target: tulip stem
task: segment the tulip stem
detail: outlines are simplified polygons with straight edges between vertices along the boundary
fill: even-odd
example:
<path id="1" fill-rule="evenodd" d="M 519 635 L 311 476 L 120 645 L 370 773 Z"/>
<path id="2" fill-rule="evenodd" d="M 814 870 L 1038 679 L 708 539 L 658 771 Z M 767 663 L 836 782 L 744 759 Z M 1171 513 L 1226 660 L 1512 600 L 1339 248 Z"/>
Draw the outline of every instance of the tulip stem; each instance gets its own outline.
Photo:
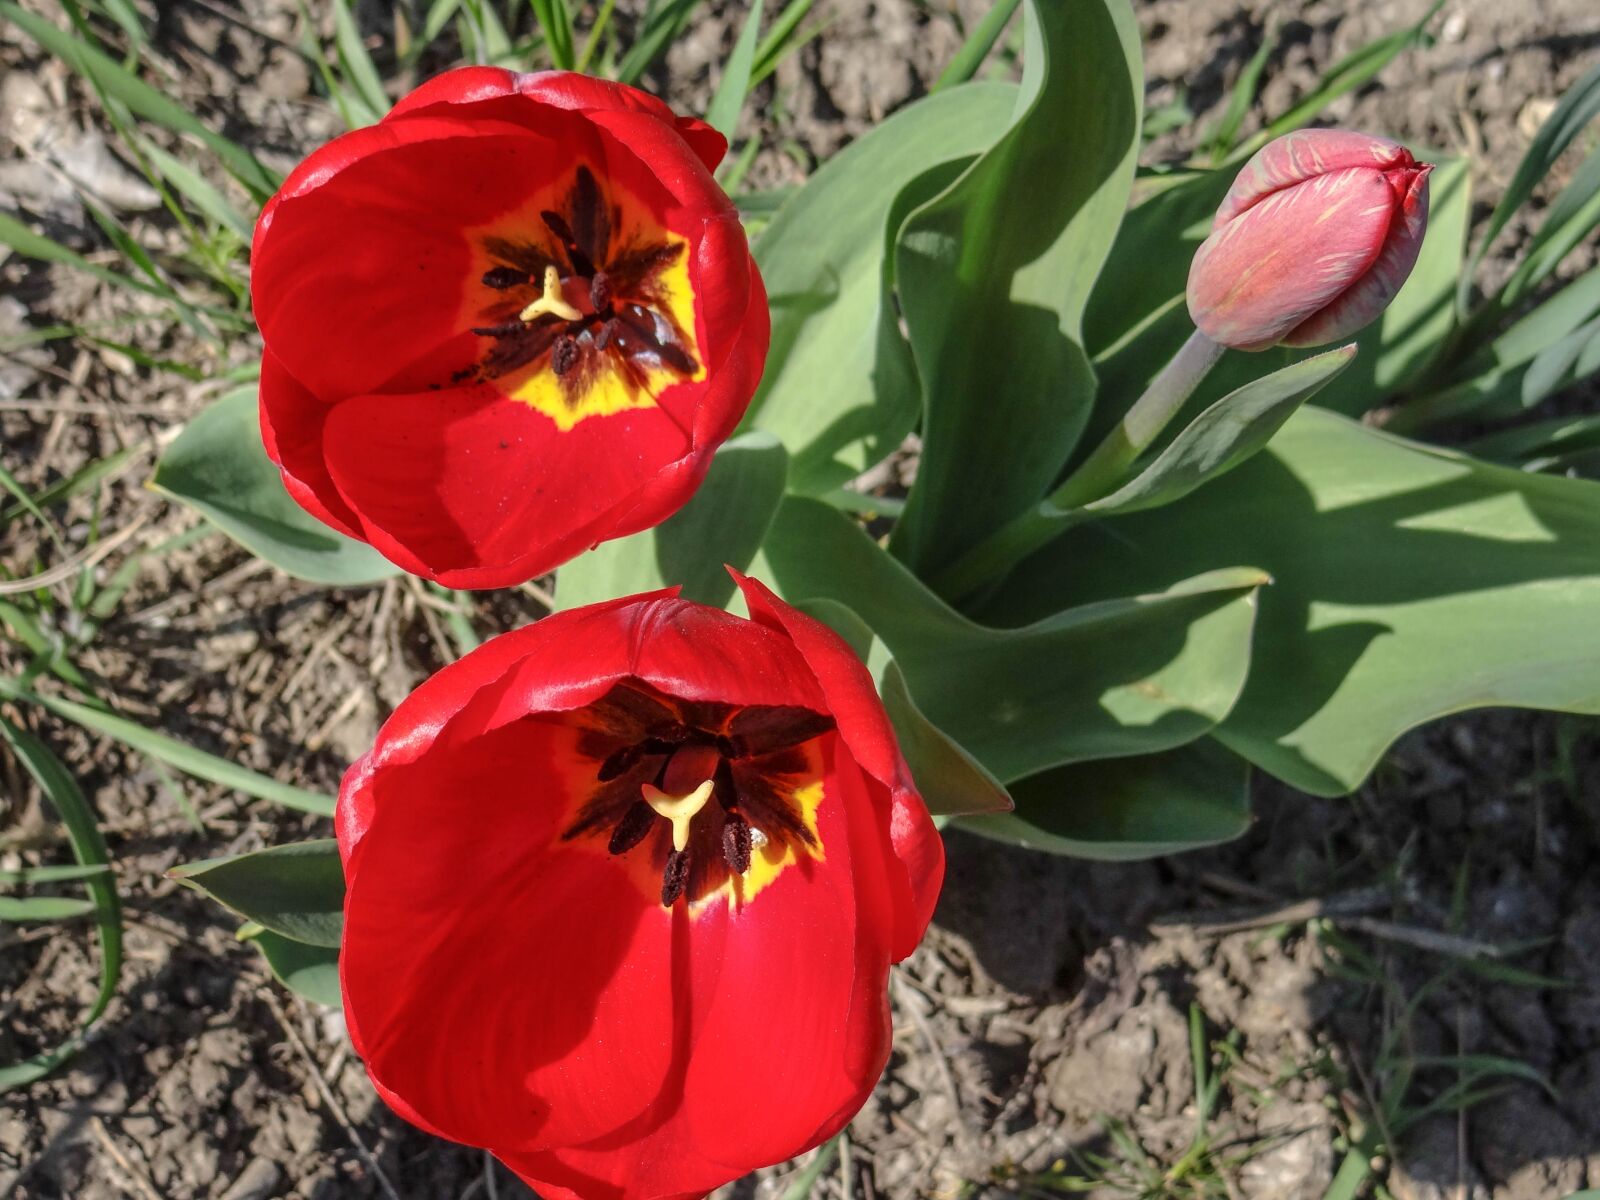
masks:
<path id="1" fill-rule="evenodd" d="M 953 602 L 999 580 L 1025 558 L 1077 523 L 1077 510 L 1117 489 L 1132 465 L 1179 412 L 1223 354 L 1224 348 L 1197 329 L 1105 438 L 1064 482 L 1039 504 L 1019 515 L 935 575 L 931 582 L 936 591 Z"/>

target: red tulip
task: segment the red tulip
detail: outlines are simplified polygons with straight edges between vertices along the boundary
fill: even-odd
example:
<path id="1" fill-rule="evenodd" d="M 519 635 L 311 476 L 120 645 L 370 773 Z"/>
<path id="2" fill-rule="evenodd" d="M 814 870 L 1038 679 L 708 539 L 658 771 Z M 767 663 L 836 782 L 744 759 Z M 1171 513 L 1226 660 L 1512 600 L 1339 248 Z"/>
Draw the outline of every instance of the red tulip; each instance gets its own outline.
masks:
<path id="1" fill-rule="evenodd" d="M 942 848 L 867 672 L 839 636 L 742 578 L 749 621 L 660 592 L 571 610 L 493 640 L 432 677 L 399 707 L 343 781 L 336 821 L 348 888 L 340 969 L 350 1035 L 381 1095 L 405 1118 L 444 1137 L 488 1148 L 549 1200 L 692 1197 L 821 1143 L 845 1125 L 872 1089 L 889 1055 L 888 967 L 911 952 L 927 925 L 943 871 Z"/>
<path id="2" fill-rule="evenodd" d="M 1387 139 L 1343 130 L 1315 129 L 1290 133 L 1267 144 L 1244 166 L 1217 212 L 1211 233 L 1193 258 L 1188 284 L 1188 308 L 1198 330 L 1219 344 L 1245 350 L 1262 350 L 1277 344 L 1311 347 L 1343 339 L 1374 320 L 1399 291 L 1416 261 L 1426 226 L 1428 164 L 1419 164 L 1405 148 Z"/>
<path id="3" fill-rule="evenodd" d="M 770 336 L 765 296 L 735 209 L 709 174 L 727 147 L 720 134 L 634 89 L 560 71 L 521 75 L 490 67 L 446 72 L 413 92 L 377 125 L 343 135 L 302 162 L 261 214 L 252 251 L 252 297 L 265 344 L 260 391 L 263 438 L 294 499 L 325 522 L 372 545 L 405 570 L 457 587 L 486 588 L 525 582 L 596 543 L 657 524 L 688 500 L 756 389 Z"/>

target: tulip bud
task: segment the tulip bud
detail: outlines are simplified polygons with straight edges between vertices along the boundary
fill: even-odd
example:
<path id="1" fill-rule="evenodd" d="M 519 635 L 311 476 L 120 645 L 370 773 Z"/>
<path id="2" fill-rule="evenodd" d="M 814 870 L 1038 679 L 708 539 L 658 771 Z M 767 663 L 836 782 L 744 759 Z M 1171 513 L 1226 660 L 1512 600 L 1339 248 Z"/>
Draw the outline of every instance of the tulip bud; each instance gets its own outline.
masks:
<path id="1" fill-rule="evenodd" d="M 1267 144 L 1242 169 L 1219 208 L 1210 234 L 1194 256 L 1186 289 L 1190 315 L 1200 331 L 1218 344 L 1256 352 L 1275 345 L 1316 346 L 1345 338 L 1374 320 L 1401 288 L 1416 261 L 1426 226 L 1428 164 L 1418 163 L 1405 148 L 1388 139 L 1344 130 L 1314 129 L 1290 133 Z"/>

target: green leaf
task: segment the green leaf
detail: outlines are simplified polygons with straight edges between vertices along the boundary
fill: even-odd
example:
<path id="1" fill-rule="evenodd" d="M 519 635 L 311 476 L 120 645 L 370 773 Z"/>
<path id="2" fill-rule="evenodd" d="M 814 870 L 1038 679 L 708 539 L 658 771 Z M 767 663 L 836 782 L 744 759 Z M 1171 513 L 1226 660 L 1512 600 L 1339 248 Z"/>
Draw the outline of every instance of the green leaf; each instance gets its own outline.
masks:
<path id="1" fill-rule="evenodd" d="M 1158 588 L 1201 571 L 1247 560 L 1272 574 L 1274 584 L 1263 591 L 1250 683 L 1215 735 L 1228 747 L 1300 789 L 1331 796 L 1356 787 L 1396 737 L 1418 724 L 1465 709 L 1495 705 L 1600 713 L 1600 649 L 1593 615 L 1600 610 L 1600 485 L 1500 468 L 1397 439 L 1316 408 L 1296 413 L 1267 449 L 1191 501 L 1076 529 L 1020 568 L 997 601 L 1010 621 L 1025 621 L 1059 606 Z"/>
<path id="2" fill-rule="evenodd" d="M 896 231 L 889 221 L 898 194 L 937 164 L 964 160 L 991 144 L 1004 128 L 1016 94 L 1011 84 L 972 84 L 930 97 L 899 111 L 830 159 L 784 204 L 753 245 L 768 293 L 772 319 L 772 343 L 762 384 L 751 406 L 747 424 L 776 435 L 791 452 L 791 489 L 812 493 L 836 487 L 895 450 L 918 419 L 914 368 L 882 276 L 887 246 Z"/>
<path id="3" fill-rule="evenodd" d="M 215 153 L 224 166 L 244 184 L 258 201 L 264 201 L 277 190 L 279 178 L 238 144 L 206 127 L 188 109 L 138 77 L 78 37 L 25 10 L 9 0 L 0 0 L 0 15 L 15 23 L 73 70 L 91 80 L 108 95 L 120 100 L 135 114 L 201 141 Z"/>
<path id="4" fill-rule="evenodd" d="M 0 870 L 0 884 L 11 885 L 62 882 L 72 882 L 108 876 L 111 868 L 105 864 L 73 865 L 33 867 L 10 870 Z"/>
<path id="5" fill-rule="evenodd" d="M 162 457 L 150 486 L 196 509 L 246 549 L 292 575 L 316 583 L 341 586 L 368 583 L 395 575 L 399 570 L 371 548 L 328 527 L 301 508 L 286 492 L 278 468 L 267 458 L 262 444 L 255 387 L 231 391 L 190 421 Z"/>
<path id="6" fill-rule="evenodd" d="M 634 84 L 679 34 L 687 24 L 702 0 L 651 0 L 635 41 L 617 67 L 614 77 L 618 82 Z"/>
<path id="7" fill-rule="evenodd" d="M 1459 282 L 1457 294 L 1457 310 L 1465 317 L 1469 309 L 1473 277 L 1488 248 L 1518 210 L 1532 195 L 1570 144 L 1600 111 L 1600 64 L 1596 64 L 1569 89 L 1536 134 L 1492 214 Z M 1574 197 L 1581 205 L 1588 197 Z"/>
<path id="8" fill-rule="evenodd" d="M 50 896 L 20 897 L 0 897 L 0 922 L 53 922 L 85 915 L 96 911 L 97 905 L 92 899 Z"/>
<path id="9" fill-rule="evenodd" d="M 1562 261 L 1600 225 L 1600 146 L 1589 155 L 1553 203 L 1530 242 L 1521 262 L 1496 297 L 1496 306 L 1506 310 L 1514 308 L 1555 271 Z"/>
<path id="10" fill-rule="evenodd" d="M 0 680 L 0 695 L 33 703 L 187 773 L 294 809 L 331 817 L 335 805 L 332 797 L 282 783 L 116 715 L 55 696 L 27 691 L 11 681 Z"/>
<path id="11" fill-rule="evenodd" d="M 381 117 L 391 106 L 379 73 L 366 46 L 351 10 L 349 0 L 334 0 L 335 45 L 344 77 L 349 80 L 365 106 L 375 115 Z"/>
<path id="12" fill-rule="evenodd" d="M 22 727 L 0 717 L 0 736 L 11 748 L 61 818 L 74 857 L 80 866 L 105 868 L 105 873 L 84 879 L 84 885 L 95 907 L 100 956 L 98 993 L 75 1033 L 58 1046 L 6 1067 L 0 1067 L 0 1092 L 41 1079 L 82 1047 L 92 1026 L 102 1017 L 114 996 L 122 960 L 122 933 L 121 908 L 113 877 L 109 873 L 109 855 L 93 810 L 76 781 L 49 747 Z"/>
<path id="13" fill-rule="evenodd" d="M 1249 383 L 1208 407 L 1135 477 L 1114 492 L 1083 506 L 1083 514 L 1122 515 L 1171 503 L 1239 465 L 1260 450 L 1303 403 L 1348 366 L 1356 352 L 1353 345 L 1314 356 Z"/>
<path id="14" fill-rule="evenodd" d="M 169 300 L 169 290 L 155 286 L 148 282 L 94 263 L 50 238 L 32 231 L 27 225 L 8 214 L 0 212 L 0 244 L 7 245 L 24 256 L 67 265 L 109 284 Z"/>
<path id="15" fill-rule="evenodd" d="M 803 610 L 830 626 L 846 640 L 871 671 L 916 786 L 930 812 L 938 817 L 1009 811 L 1012 802 L 1006 791 L 978 761 L 922 713 L 911 695 L 901 670 L 872 630 L 853 610 L 835 600 L 816 598 L 802 603 Z"/>
<path id="16" fill-rule="evenodd" d="M 1019 6 L 1020 0 L 992 0 L 991 6 L 946 66 L 930 89 L 933 93 L 947 87 L 970 80 L 976 73 L 1002 33 Z"/>
<path id="17" fill-rule="evenodd" d="M 340 941 L 345 886 L 336 840 L 330 838 L 276 846 L 245 854 L 187 864 L 173 868 L 168 874 L 186 885 L 203 892 L 239 914 L 287 938 L 315 946 L 337 948 Z"/>
<path id="18" fill-rule="evenodd" d="M 745 99 L 749 91 L 763 11 L 763 0 L 754 0 L 745 19 L 741 32 L 725 66 L 716 91 L 706 111 L 705 120 L 726 138 L 732 140 Z"/>
<path id="19" fill-rule="evenodd" d="M 791 604 L 822 598 L 844 604 L 858 614 L 891 651 L 921 712 L 1004 783 L 1064 762 L 1165 750 L 1203 735 L 1232 708 L 1247 674 L 1256 591 L 1266 577 L 1253 569 L 1223 571 L 1155 590 L 1156 594 L 1117 598 L 1059 612 L 1019 629 L 981 626 L 949 607 L 842 513 L 820 502 L 791 496 L 782 504 L 764 548 L 767 572 Z"/>
<path id="20" fill-rule="evenodd" d="M 1083 0 L 1070 4 L 1029 0 L 1028 53 L 1015 121 L 1007 133 L 941 194 L 910 214 L 895 246 L 898 295 L 923 389 L 923 445 L 917 478 L 891 540 L 892 551 L 922 576 L 951 561 L 1042 497 L 1067 460 L 1093 403 L 1094 379 L 1083 345 L 1082 315 L 1127 206 L 1140 139 L 1142 83 L 1137 26 L 1127 0 Z"/>
<path id="21" fill-rule="evenodd" d="M 1277 32 L 1269 25 L 1256 51 L 1241 70 L 1229 97 L 1228 105 L 1209 137 L 1211 159 L 1214 166 L 1226 159 L 1236 144 L 1240 128 L 1256 98 L 1263 72 L 1277 44 Z"/>
<path id="22" fill-rule="evenodd" d="M 576 64 L 576 57 L 571 16 L 566 0 L 530 0 L 531 6 L 543 36 L 554 67 L 563 70 L 573 70 Z"/>
<path id="23" fill-rule="evenodd" d="M 285 937 L 270 930 L 254 926 L 248 934 L 241 930 L 241 939 L 250 941 L 260 949 L 273 975 L 288 988 L 306 999 L 336 1009 L 343 1008 L 338 972 L 338 948 L 310 944 Z"/>
<path id="24" fill-rule="evenodd" d="M 563 609 L 679 584 L 686 599 L 724 607 L 736 591 L 726 565 L 744 571 L 755 557 L 783 494 L 787 457 L 782 446 L 768 434 L 756 432 L 737 436 L 718 449 L 704 483 L 685 507 L 652 529 L 603 544 L 562 566 L 557 575 L 557 599 Z"/>
<path id="25" fill-rule="evenodd" d="M 1016 805 L 1015 812 L 964 818 L 960 827 L 1028 848 L 1077 857 L 1121 861 L 1153 857 L 1225 842 L 1242 835 L 1250 825 L 1249 767 L 1243 760 L 1207 737 L 1163 753 L 1083 762 L 1056 768 L 1012 783 L 1010 790 Z"/>

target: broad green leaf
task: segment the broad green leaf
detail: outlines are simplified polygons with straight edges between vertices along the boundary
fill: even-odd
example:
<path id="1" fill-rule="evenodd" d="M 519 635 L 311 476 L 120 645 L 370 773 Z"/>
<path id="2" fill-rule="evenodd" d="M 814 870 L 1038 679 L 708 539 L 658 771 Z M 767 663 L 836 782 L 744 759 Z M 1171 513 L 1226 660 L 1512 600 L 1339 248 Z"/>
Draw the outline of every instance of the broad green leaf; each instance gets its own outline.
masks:
<path id="1" fill-rule="evenodd" d="M 755 242 L 754 254 L 764 279 L 772 315 L 772 343 L 763 380 L 745 423 L 778 436 L 791 454 L 791 489 L 813 492 L 833 489 L 896 449 L 917 419 L 914 369 L 883 281 L 884 260 L 894 232 L 888 221 L 899 192 L 940 162 L 961 161 L 989 146 L 1004 129 L 1017 92 L 1011 84 L 973 84 L 924 99 L 892 116 L 830 159 L 783 206 Z"/>
<path id="2" fill-rule="evenodd" d="M 52 695 L 30 692 L 8 680 L 0 680 L 0 695 L 38 705 L 186 773 L 294 809 L 331 817 L 335 805 L 332 797 L 285 784 L 218 757 L 122 717 Z"/>
<path id="3" fill-rule="evenodd" d="M 167 874 L 206 894 L 241 915 L 286 938 L 316 946 L 338 948 L 345 890 L 343 872 L 334 838 L 275 846 L 246 854 L 180 865 Z"/>
<path id="4" fill-rule="evenodd" d="M 198 139 L 216 154 L 222 164 L 251 191 L 257 200 L 264 202 L 277 188 L 280 179 L 245 149 L 205 126 L 190 111 L 103 54 L 74 33 L 62 29 L 6 0 L 0 0 L 0 16 L 12 21 L 73 70 L 92 80 L 97 87 L 126 105 L 132 113 Z"/>
<path id="5" fill-rule="evenodd" d="M 295 940 L 253 924 L 240 932 L 241 939 L 250 941 L 260 949 L 273 975 L 288 988 L 304 998 L 335 1009 L 342 1008 L 342 997 L 338 973 L 338 949 Z"/>
<path id="6" fill-rule="evenodd" d="M 1239 465 L 1260 450 L 1303 403 L 1348 366 L 1355 355 L 1354 345 L 1319 354 L 1249 383 L 1210 406 L 1176 436 L 1139 474 L 1114 492 L 1083 506 L 1083 513 L 1106 516 L 1124 514 L 1171 503 Z"/>
<path id="7" fill-rule="evenodd" d="M 1529 464 L 1531 469 L 1544 469 L 1536 464 L 1538 459 L 1600 449 L 1600 416 L 1575 415 L 1558 417 L 1525 425 L 1518 425 L 1508 430 L 1474 439 L 1463 448 L 1476 457 L 1514 464 Z"/>
<path id="8" fill-rule="evenodd" d="M 95 912 L 97 906 L 92 899 L 50 896 L 14 897 L 0 896 L 0 922 L 53 922 L 85 915 Z"/>
<path id="9" fill-rule="evenodd" d="M 104 868 L 103 873 L 85 878 L 84 885 L 95 907 L 100 964 L 97 994 L 75 1033 L 56 1047 L 0 1069 L 0 1093 L 44 1077 L 81 1048 L 91 1027 L 102 1017 L 114 996 L 122 960 L 122 932 L 121 907 L 114 880 L 109 873 L 109 855 L 93 809 L 74 778 L 50 748 L 22 727 L 0 717 L 0 736 L 10 747 L 61 818 L 74 858 L 82 868 Z"/>
<path id="10" fill-rule="evenodd" d="M 255 388 L 247 387 L 228 393 L 194 418 L 163 454 L 150 486 L 191 506 L 251 552 L 292 575 L 315 583 L 344 586 L 374 582 L 399 572 L 372 548 L 328 527 L 301 508 L 286 492 L 278 468 L 266 457 L 261 438 Z"/>
<path id="11" fill-rule="evenodd" d="M 724 607 L 736 591 L 726 566 L 744 571 L 757 554 L 783 493 L 787 458 L 783 448 L 771 435 L 756 432 L 737 436 L 718 449 L 704 483 L 685 507 L 652 529 L 600 545 L 560 568 L 557 575 L 557 599 L 563 609 L 681 584 L 684 598 Z"/>
<path id="12" fill-rule="evenodd" d="M 1242 835 L 1250 825 L 1249 768 L 1245 761 L 1211 739 L 1203 738 L 1164 753 L 1082 762 L 1056 768 L 1012 783 L 1010 790 L 1017 806 L 1014 812 L 963 818 L 960 827 L 1025 847 L 1078 857 L 1122 861 L 1175 853 L 1228 841 Z"/>
<path id="13" fill-rule="evenodd" d="M 827 624 L 848 641 L 872 673 L 916 786 L 930 812 L 937 817 L 1008 811 L 1012 803 L 1006 791 L 982 765 L 921 712 L 910 692 L 901 670 L 875 633 L 853 610 L 834 600 L 820 597 L 801 603 L 803 610 Z"/>
<path id="14" fill-rule="evenodd" d="M 1028 51 L 1015 120 L 1004 136 L 944 191 L 908 216 L 894 249 L 898 295 L 923 391 L 922 452 L 915 484 L 890 542 L 895 554 L 923 575 L 953 559 L 1042 497 L 1066 461 L 1093 404 L 1094 378 L 1082 342 L 1083 313 L 1127 206 L 1139 143 L 1142 85 L 1137 26 L 1127 0 L 1083 0 L 1070 4 L 1031 0 L 1027 6 Z"/>
<path id="15" fill-rule="evenodd" d="M 1465 317 L 1469 306 L 1474 275 L 1488 248 L 1519 208 L 1529 199 L 1571 143 L 1600 111 L 1600 64 L 1596 64 L 1567 91 L 1536 134 L 1495 209 L 1459 281 L 1457 296 L 1458 311 Z"/>
<path id="16" fill-rule="evenodd" d="M 1600 608 L 1600 484 L 1510 470 L 1397 439 L 1316 408 L 1299 411 L 1264 451 L 1189 502 L 1077 528 L 1020 568 L 995 602 L 1009 622 L 1031 620 L 1065 603 L 1084 604 L 1134 591 L 1152 591 L 1202 571 L 1244 561 L 1270 572 L 1274 585 L 1263 590 L 1250 683 L 1215 736 L 1238 753 L 1302 790 L 1331 795 L 1354 789 L 1400 733 L 1434 718 L 1478 706 L 1513 706 L 1600 713 L 1600 647 L 1594 615 Z"/>
<path id="17" fill-rule="evenodd" d="M 763 11 L 763 0 L 754 0 L 744 20 L 744 25 L 725 66 L 717 88 L 706 111 L 704 120 L 730 141 L 733 137 L 744 102 L 749 91 Z M 559 2 L 559 0 L 535 0 L 544 3 Z"/>
<path id="18" fill-rule="evenodd" d="M 824 597 L 846 605 L 860 616 L 893 654 L 919 710 L 1003 783 L 1061 763 L 1168 749 L 1203 735 L 1231 709 L 1247 674 L 1256 590 L 1266 579 L 1259 571 L 1239 568 L 1154 589 L 1154 594 L 1114 598 L 1082 607 L 1057 606 L 1043 619 L 1022 628 L 987 628 L 954 611 L 840 511 L 817 501 L 788 496 L 781 507 L 764 547 L 766 572 L 792 604 Z"/>

